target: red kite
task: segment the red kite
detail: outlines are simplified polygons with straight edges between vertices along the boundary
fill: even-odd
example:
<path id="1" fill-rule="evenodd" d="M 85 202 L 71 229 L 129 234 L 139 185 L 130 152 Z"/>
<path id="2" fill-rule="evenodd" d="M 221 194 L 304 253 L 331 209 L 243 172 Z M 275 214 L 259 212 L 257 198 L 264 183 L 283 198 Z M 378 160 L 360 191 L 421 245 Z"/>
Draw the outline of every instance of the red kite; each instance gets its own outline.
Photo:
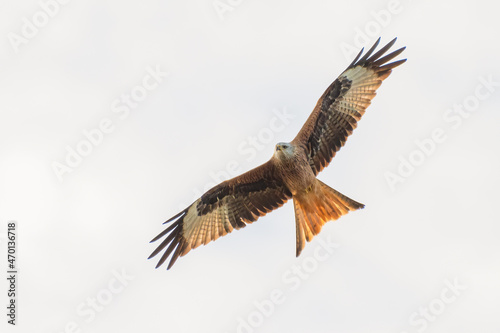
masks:
<path id="1" fill-rule="evenodd" d="M 305 245 L 305 241 L 311 241 L 326 222 L 337 219 L 350 211 L 360 209 L 364 206 L 333 189 L 316 178 L 319 172 L 326 167 L 345 142 L 370 104 L 383 80 L 391 74 L 392 69 L 404 63 L 406 59 L 396 61 L 386 64 L 401 53 L 405 47 L 383 56 L 394 45 L 396 38 L 372 55 L 380 40 L 380 38 L 362 58 L 363 48 L 351 64 L 327 89 L 320 98 L 311 114 L 297 136 L 289 143 L 278 143 L 272 157 L 268 162 L 237 177 L 220 183 L 205 193 L 191 205 L 167 221 L 172 224 L 150 242 L 166 237 L 152 253 L 150 259 L 165 249 L 156 267 L 161 266 L 172 253 L 167 270 L 171 268 L 179 256 L 183 256 L 191 250 L 245 226 L 281 206 L 290 199 L 293 199 L 296 225 L 296 257 L 300 254 Z"/>

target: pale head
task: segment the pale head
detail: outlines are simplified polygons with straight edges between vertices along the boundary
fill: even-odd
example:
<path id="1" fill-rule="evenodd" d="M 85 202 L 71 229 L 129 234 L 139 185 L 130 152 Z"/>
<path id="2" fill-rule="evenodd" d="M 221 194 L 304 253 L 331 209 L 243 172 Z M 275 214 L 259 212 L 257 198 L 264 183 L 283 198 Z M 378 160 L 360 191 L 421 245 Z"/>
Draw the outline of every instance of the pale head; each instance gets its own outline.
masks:
<path id="1" fill-rule="evenodd" d="M 293 156 L 294 154 L 294 146 L 290 143 L 281 142 L 276 144 L 275 155 L 276 156 L 280 158 L 289 158 Z"/>

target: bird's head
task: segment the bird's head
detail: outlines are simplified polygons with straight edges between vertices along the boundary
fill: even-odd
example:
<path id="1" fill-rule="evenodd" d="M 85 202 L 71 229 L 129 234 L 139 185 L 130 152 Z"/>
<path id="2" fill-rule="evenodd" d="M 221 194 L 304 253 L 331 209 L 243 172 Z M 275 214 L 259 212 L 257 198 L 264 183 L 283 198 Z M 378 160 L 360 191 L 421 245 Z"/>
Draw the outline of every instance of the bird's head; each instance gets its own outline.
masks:
<path id="1" fill-rule="evenodd" d="M 276 143 L 275 155 L 279 158 L 283 159 L 284 158 L 292 157 L 294 154 L 294 147 L 292 144 L 288 143 L 281 142 L 277 144 Z"/>

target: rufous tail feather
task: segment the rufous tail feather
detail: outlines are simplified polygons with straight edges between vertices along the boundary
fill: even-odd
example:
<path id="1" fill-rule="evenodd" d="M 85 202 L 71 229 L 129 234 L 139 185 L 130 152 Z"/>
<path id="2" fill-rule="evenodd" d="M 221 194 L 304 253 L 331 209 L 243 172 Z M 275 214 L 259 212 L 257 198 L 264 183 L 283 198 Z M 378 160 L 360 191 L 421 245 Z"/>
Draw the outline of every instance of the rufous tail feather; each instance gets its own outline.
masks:
<path id="1" fill-rule="evenodd" d="M 309 242 L 316 235 L 320 232 L 323 225 L 327 222 L 337 219 L 351 211 L 363 208 L 364 205 L 349 198 L 320 181 L 316 178 L 315 182 L 308 191 L 294 195 L 293 198 L 295 212 L 296 226 L 296 256 L 299 256 L 305 245 L 305 241 Z"/>

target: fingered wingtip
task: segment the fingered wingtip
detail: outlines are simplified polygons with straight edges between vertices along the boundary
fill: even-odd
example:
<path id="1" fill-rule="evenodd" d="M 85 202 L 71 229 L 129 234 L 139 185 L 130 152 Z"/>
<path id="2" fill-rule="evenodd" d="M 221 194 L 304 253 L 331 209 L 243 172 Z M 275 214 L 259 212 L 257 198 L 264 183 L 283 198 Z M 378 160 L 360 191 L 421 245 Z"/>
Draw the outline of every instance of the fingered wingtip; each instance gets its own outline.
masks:
<path id="1" fill-rule="evenodd" d="M 364 46 L 355 58 L 347 68 L 346 70 L 352 68 L 356 66 L 373 66 L 378 67 L 386 63 L 398 55 L 406 49 L 406 47 L 403 47 L 389 54 L 384 56 L 385 53 L 396 43 L 397 37 L 393 38 L 390 42 L 377 51 L 375 51 L 381 41 L 381 37 L 379 37 L 366 53 L 363 56 Z M 389 67 L 383 68 L 387 70 L 393 68 L 395 66 Z M 397 62 L 396 66 L 403 63 L 403 61 Z"/>

